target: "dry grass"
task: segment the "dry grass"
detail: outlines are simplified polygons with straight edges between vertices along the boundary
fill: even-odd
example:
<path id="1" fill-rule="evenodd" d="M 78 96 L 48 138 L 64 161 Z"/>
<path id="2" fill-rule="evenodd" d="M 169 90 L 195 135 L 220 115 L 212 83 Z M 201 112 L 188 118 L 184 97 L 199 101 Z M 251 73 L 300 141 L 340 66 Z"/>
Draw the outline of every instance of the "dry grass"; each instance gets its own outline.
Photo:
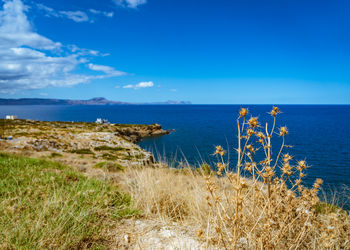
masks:
<path id="1" fill-rule="evenodd" d="M 276 117 L 280 112 L 278 108 L 274 107 L 270 114 L 273 118 L 273 126 L 269 129 L 267 124 L 262 128 L 257 118 L 252 118 L 245 120 L 249 110 L 242 109 L 237 120 L 238 129 L 237 156 L 236 172 L 231 172 L 228 162 L 223 161 L 224 149 L 218 145 L 215 153 L 222 159 L 218 164 L 215 175 L 189 169 L 180 170 L 168 168 L 131 170 L 127 172 L 123 185 L 132 195 L 137 206 L 144 211 L 145 215 L 156 219 L 169 222 L 173 221 L 198 228 L 198 235 L 206 244 L 209 248 L 216 247 L 222 247 L 226 249 L 350 249 L 350 218 L 348 212 L 321 202 L 318 195 L 322 180 L 317 179 L 311 189 L 307 188 L 302 185 L 307 166 L 304 161 L 296 161 L 285 151 L 289 149 L 284 142 L 289 130 L 284 126 L 275 131 Z M 282 145 L 276 151 L 272 151 L 272 139 L 277 136 L 281 137 Z M 251 178 L 242 178 L 242 168 L 251 173 Z M 262 159 L 258 159 L 258 150 L 262 152 Z"/>
<path id="2" fill-rule="evenodd" d="M 7 155 L 0 153 L 0 249 L 84 249 L 89 248 L 106 249 L 115 243 L 108 233 L 119 220 L 124 217 L 132 216 L 138 212 L 132 208 L 130 196 L 120 192 L 116 186 L 108 182 L 86 177 L 69 167 L 54 162 Z"/>
<path id="3" fill-rule="evenodd" d="M 205 201 L 206 194 L 202 191 L 205 189 L 205 180 L 200 176 L 195 174 L 190 171 L 185 170 L 181 172 L 175 169 L 165 168 L 145 168 L 141 169 L 136 169 L 128 171 L 126 174 L 123 185 L 125 189 L 132 194 L 136 206 L 142 210 L 145 214 L 163 221 L 177 221 L 181 222 L 190 220 L 195 221 L 203 221 L 200 215 L 205 214 L 204 211 L 208 211 Z"/>

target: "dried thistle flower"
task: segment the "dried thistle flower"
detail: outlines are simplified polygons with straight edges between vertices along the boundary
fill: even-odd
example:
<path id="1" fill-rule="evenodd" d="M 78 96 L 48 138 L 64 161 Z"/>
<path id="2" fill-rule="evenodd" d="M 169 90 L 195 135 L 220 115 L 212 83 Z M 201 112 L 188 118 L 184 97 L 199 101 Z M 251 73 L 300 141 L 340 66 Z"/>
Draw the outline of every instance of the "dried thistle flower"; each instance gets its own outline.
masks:
<path id="1" fill-rule="evenodd" d="M 307 168 L 306 163 L 304 160 L 300 160 L 302 161 L 298 161 L 298 166 L 302 169 L 306 169 Z"/>
<path id="2" fill-rule="evenodd" d="M 293 168 L 289 165 L 288 161 L 287 163 L 284 163 L 282 168 L 282 172 L 286 175 L 288 176 L 292 175 L 291 169 Z"/>
<path id="3" fill-rule="evenodd" d="M 273 106 L 273 107 L 269 114 L 273 116 L 274 117 L 275 117 L 279 114 L 281 113 L 278 107 Z"/>
<path id="4" fill-rule="evenodd" d="M 246 108 L 241 108 L 239 112 L 240 116 L 241 117 L 245 117 L 248 113 L 248 109 Z"/>
<path id="5" fill-rule="evenodd" d="M 262 139 L 266 139 L 266 136 L 261 132 L 259 132 L 255 135 L 259 138 Z"/>
<path id="6" fill-rule="evenodd" d="M 245 165 L 245 170 L 247 170 L 251 172 L 253 167 L 251 163 L 250 162 L 246 162 Z"/>
<path id="7" fill-rule="evenodd" d="M 225 166 L 225 165 L 219 162 L 218 164 L 217 162 L 218 171 L 221 172 L 224 170 Z"/>
<path id="8" fill-rule="evenodd" d="M 283 161 L 284 163 L 288 163 L 292 158 L 292 156 L 291 156 L 287 153 L 283 155 Z"/>
<path id="9" fill-rule="evenodd" d="M 317 178 L 316 181 L 317 184 L 322 185 L 323 184 L 323 180 L 319 178 Z"/>
<path id="10" fill-rule="evenodd" d="M 250 144 L 245 147 L 249 150 L 249 151 L 253 153 L 255 151 L 254 147 Z"/>
<path id="11" fill-rule="evenodd" d="M 288 134 L 288 130 L 287 127 L 283 126 L 285 127 L 280 127 L 279 130 L 280 133 L 279 134 L 280 136 L 284 136 Z"/>
<path id="12" fill-rule="evenodd" d="M 247 129 L 247 135 L 249 136 L 253 136 L 251 135 L 255 134 L 255 131 L 251 129 Z"/>
<path id="13" fill-rule="evenodd" d="M 252 128 L 258 127 L 259 125 L 258 118 L 256 117 L 251 117 L 248 121 L 249 126 Z"/>
<path id="14" fill-rule="evenodd" d="M 216 146 L 216 150 L 214 154 L 223 156 L 225 153 L 225 152 L 222 147 L 223 146 L 218 145 L 220 146 Z"/>

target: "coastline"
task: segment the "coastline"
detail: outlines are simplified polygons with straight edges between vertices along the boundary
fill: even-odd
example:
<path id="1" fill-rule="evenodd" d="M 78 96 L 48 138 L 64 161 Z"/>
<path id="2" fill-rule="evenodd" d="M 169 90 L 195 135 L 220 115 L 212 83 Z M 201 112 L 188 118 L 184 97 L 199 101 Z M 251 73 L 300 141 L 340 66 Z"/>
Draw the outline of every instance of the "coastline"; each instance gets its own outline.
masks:
<path id="1" fill-rule="evenodd" d="M 113 124 L 107 123 L 101 124 L 85 122 L 64 122 L 58 121 L 52 122 L 21 119 L 9 120 L 0 119 L 0 124 L 5 124 L 1 129 L 1 134 L 3 138 L 0 142 L 0 151 L 13 154 L 38 158 L 46 158 L 54 160 L 64 164 L 73 166 L 84 171 L 95 168 L 104 164 L 116 165 L 119 169 L 136 166 L 154 166 L 155 162 L 153 154 L 139 147 L 136 143 L 147 137 L 160 136 L 168 134 L 172 132 L 171 130 L 165 130 L 158 124 L 147 125 L 127 124 Z"/>
<path id="2" fill-rule="evenodd" d="M 32 161 L 26 157 L 45 159 L 39 162 L 39 166 L 51 165 L 44 173 L 55 174 L 48 179 L 53 183 L 62 173 L 61 167 L 56 168 L 53 164 L 57 162 L 73 168 L 92 181 L 98 179 L 105 185 L 111 185 L 130 195 L 131 199 L 127 203 L 129 212 L 118 219 L 106 218 L 105 223 L 111 224 L 109 229 L 100 236 L 105 239 L 109 249 L 152 249 L 156 246 L 160 250 L 172 245 L 177 249 L 207 249 L 208 247 L 219 248 L 226 244 L 223 240 L 229 239 L 231 232 L 227 230 L 227 236 L 218 242 L 218 229 L 234 227 L 234 205 L 239 203 L 239 199 L 245 199 L 245 208 L 240 209 L 241 223 L 247 225 L 258 225 L 256 235 L 265 233 L 268 221 L 275 221 L 268 228 L 270 237 L 278 236 L 281 240 L 276 243 L 277 248 L 299 243 L 291 243 L 290 239 L 304 237 L 302 248 L 306 248 L 311 245 L 347 247 L 350 230 L 350 220 L 348 212 L 330 204 L 321 202 L 317 196 L 317 188 L 304 190 L 300 197 L 282 184 L 274 184 L 274 196 L 268 197 L 267 185 L 260 180 L 248 179 L 242 176 L 237 182 L 236 176 L 241 176 L 229 171 L 223 176 L 224 164 L 218 164 L 219 169 L 216 173 L 206 163 L 194 169 L 188 166 L 181 169 L 172 168 L 155 161 L 154 156 L 134 143 L 146 137 L 170 134 L 170 130 L 163 130 L 159 124 L 147 125 L 76 122 L 51 122 L 28 120 L 7 120 L 2 132 L 9 139 L 0 141 L 0 152 L 19 155 L 19 159 L 10 155 L 0 155 L 0 161 Z M 237 239 L 237 246 L 247 249 L 250 245 L 275 244 L 272 238 L 263 243 L 252 234 Z M 68 171 L 64 181 L 73 184 L 77 177 L 72 177 Z M 218 145 L 216 154 L 224 155 L 225 151 Z M 266 204 L 270 204 L 272 213 L 266 213 Z M 215 206 L 223 211 L 216 213 L 212 210 Z M 324 239 L 324 233 L 329 233 L 332 237 Z M 310 231 L 307 236 L 303 236 L 306 229 Z M 203 233 L 213 236 L 205 239 Z M 237 197 L 236 191 L 241 189 L 241 193 Z M 289 218 L 290 224 L 286 223 L 284 218 Z M 93 237 L 87 240 L 94 242 Z M 36 185 L 28 187 L 36 189 Z M 35 181 L 42 178 L 39 171 L 40 176 Z M 64 200 L 66 197 L 57 197 Z M 260 217 L 264 219 L 253 220 Z M 20 174 L 27 173 L 23 170 Z M 89 193 L 91 189 L 84 192 Z M 251 211 L 253 205 L 255 210 Z M 210 224 L 211 228 L 206 227 Z"/>

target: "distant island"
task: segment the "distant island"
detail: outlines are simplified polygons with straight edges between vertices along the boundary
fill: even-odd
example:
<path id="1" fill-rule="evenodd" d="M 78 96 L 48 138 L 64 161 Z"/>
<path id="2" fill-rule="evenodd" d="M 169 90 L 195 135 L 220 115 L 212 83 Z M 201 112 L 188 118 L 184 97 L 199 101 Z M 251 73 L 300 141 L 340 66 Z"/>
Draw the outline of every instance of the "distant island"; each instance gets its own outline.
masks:
<path id="1" fill-rule="evenodd" d="M 136 104 L 149 105 L 153 104 L 162 105 L 184 105 L 191 104 L 191 102 L 185 101 L 177 101 L 169 100 L 164 102 L 144 103 L 132 103 L 117 101 L 112 101 L 102 97 L 98 97 L 87 100 L 81 100 L 59 99 L 36 98 L 5 99 L 0 99 L 0 105 L 138 105 Z"/>

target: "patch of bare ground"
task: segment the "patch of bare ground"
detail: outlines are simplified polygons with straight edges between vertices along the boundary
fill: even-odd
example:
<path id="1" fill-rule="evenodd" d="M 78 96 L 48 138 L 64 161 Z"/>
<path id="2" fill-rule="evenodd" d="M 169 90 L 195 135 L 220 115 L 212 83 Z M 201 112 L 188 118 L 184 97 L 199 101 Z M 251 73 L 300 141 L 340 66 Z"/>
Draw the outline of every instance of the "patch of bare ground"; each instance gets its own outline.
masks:
<path id="1" fill-rule="evenodd" d="M 178 223 L 160 222 L 159 220 L 143 219 L 126 219 L 121 222 L 116 229 L 111 231 L 110 233 L 114 239 L 115 245 L 111 248 L 120 249 L 135 249 L 139 250 L 144 249 L 170 249 L 168 250 L 177 249 L 205 249 L 203 244 L 196 235 L 196 231 L 194 227 L 189 227 L 177 224 Z"/>

